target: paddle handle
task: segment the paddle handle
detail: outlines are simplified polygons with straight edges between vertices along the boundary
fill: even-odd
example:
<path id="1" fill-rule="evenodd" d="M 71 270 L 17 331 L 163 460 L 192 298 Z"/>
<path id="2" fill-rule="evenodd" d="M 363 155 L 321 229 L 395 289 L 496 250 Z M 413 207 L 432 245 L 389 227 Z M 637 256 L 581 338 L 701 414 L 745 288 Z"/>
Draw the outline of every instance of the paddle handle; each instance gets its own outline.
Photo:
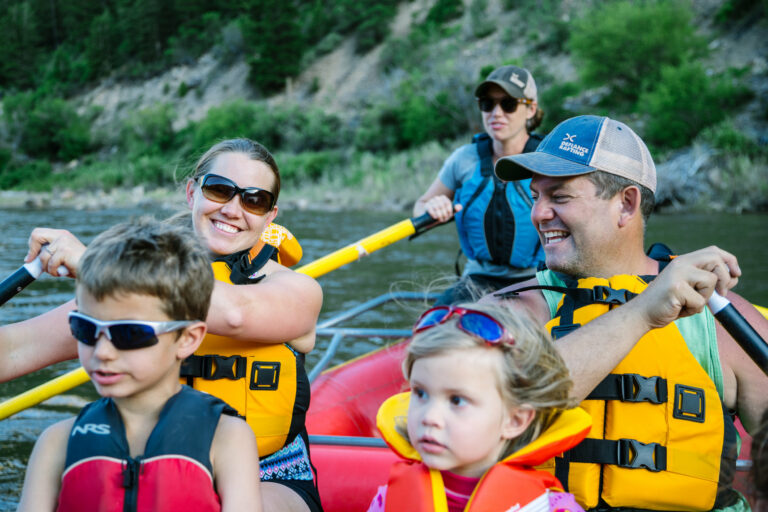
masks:
<path id="1" fill-rule="evenodd" d="M 0 307 L 4 304 L 36 279 L 42 274 L 42 264 L 38 256 L 32 262 L 26 263 L 20 267 L 13 273 L 0 283 Z M 60 276 L 65 276 L 69 274 L 68 269 L 64 266 L 60 266 L 57 271 Z"/>
<path id="2" fill-rule="evenodd" d="M 758 366 L 768 375 L 768 345 L 759 334 L 736 309 L 729 300 L 714 292 L 708 302 L 708 304 L 715 317 L 727 331 L 739 344 Z"/>
<path id="3" fill-rule="evenodd" d="M 411 221 L 415 230 L 417 233 L 424 228 L 430 226 L 437 221 L 431 217 L 429 213 L 425 213 L 420 216 L 411 218 Z"/>

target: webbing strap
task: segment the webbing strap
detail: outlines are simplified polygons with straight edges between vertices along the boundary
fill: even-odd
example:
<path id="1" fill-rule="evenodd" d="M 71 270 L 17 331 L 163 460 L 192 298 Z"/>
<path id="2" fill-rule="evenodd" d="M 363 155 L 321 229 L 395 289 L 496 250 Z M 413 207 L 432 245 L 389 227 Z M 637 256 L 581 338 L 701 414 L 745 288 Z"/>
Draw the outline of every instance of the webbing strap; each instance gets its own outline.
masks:
<path id="1" fill-rule="evenodd" d="M 638 295 L 625 289 L 614 289 L 607 286 L 598 285 L 592 288 L 561 287 L 557 286 L 539 285 L 533 285 L 506 292 L 493 294 L 494 296 L 503 299 L 515 296 L 522 292 L 530 290 L 548 290 L 561 293 L 573 299 L 578 305 L 597 304 L 622 305 Z"/>
<path id="2" fill-rule="evenodd" d="M 654 472 L 663 471 L 684 475 L 711 481 L 718 481 L 711 476 L 718 474 L 717 469 L 712 466 L 718 461 L 711 461 L 700 453 L 677 449 L 670 449 L 658 443 L 642 443 L 633 439 L 609 440 L 586 438 L 580 444 L 564 453 L 562 458 L 558 458 L 558 462 L 610 464 L 629 469 L 639 469 L 643 468 Z"/>
<path id="3" fill-rule="evenodd" d="M 246 373 L 247 358 L 236 355 L 231 356 L 209 355 L 198 356 L 192 355 L 185 359 L 182 363 L 180 376 L 188 378 L 202 378 L 206 380 L 214 380 L 225 379 L 236 380 L 244 378 Z"/>
<path id="4" fill-rule="evenodd" d="M 594 400 L 619 400 L 625 402 L 640 402 L 645 401 L 656 404 L 667 403 L 667 380 L 656 376 L 648 377 L 630 373 L 626 374 L 610 374 L 604 378 L 586 398 Z"/>
<path id="5" fill-rule="evenodd" d="M 566 452 L 566 459 L 570 462 L 576 462 L 604 464 L 609 464 L 629 469 L 637 469 L 644 468 L 653 472 L 658 472 L 667 469 L 667 448 L 657 443 L 645 443 L 632 439 L 607 440 L 587 438 L 578 445 Z"/>

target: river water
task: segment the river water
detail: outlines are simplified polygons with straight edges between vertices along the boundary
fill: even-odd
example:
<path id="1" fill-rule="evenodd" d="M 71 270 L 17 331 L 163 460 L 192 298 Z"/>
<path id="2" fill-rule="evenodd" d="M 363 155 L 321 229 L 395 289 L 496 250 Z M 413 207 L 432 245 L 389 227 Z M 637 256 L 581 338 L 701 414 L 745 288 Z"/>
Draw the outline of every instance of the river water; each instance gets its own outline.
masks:
<path id="1" fill-rule="evenodd" d="M 443 278 L 452 274 L 458 246 L 454 227 L 450 225 L 434 229 L 412 241 L 400 241 L 318 279 L 325 293 L 321 320 L 330 318 L 369 299 L 391 291 L 435 291 Z M 768 306 L 768 215 L 696 214 L 653 215 L 648 227 L 647 241 L 665 241 L 678 254 L 714 243 L 738 256 L 744 276 L 735 290 L 754 303 Z M 91 385 L 85 384 L 66 393 L 0 422 L 0 511 L 13 509 L 17 504 L 28 456 L 36 439 L 44 428 L 54 422 L 75 414 L 81 406 L 97 397 Z M 164 217 L 173 212 L 158 207 L 93 211 L 65 210 L 0 210 L 0 255 L 0 278 L 7 276 L 21 264 L 26 251 L 29 232 L 36 226 L 66 227 L 87 242 L 109 225 L 144 214 Z M 304 250 L 304 264 L 399 221 L 405 215 L 388 212 L 349 212 L 281 211 L 278 222 L 286 226 L 296 235 Z M 38 314 L 72 297 L 73 281 L 44 276 L 0 308 L 0 324 L 16 322 Z M 396 302 L 358 317 L 347 325 L 357 327 L 407 328 L 427 303 Z M 4 384 L 0 384 L 0 402 L 77 367 L 76 361 L 62 363 Z M 345 341 L 335 362 L 367 352 L 387 341 L 380 339 Z M 329 339 L 319 339 L 316 350 L 308 358 L 308 368 L 312 368 Z"/>

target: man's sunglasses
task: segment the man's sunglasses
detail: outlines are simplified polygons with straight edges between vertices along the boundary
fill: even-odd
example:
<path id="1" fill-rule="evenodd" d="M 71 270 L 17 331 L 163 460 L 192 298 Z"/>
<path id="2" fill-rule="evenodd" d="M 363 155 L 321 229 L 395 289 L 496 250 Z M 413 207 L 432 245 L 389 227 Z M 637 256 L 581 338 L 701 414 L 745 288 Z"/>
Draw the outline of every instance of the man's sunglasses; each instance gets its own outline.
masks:
<path id="1" fill-rule="evenodd" d="M 504 112 L 509 113 L 514 113 L 520 103 L 528 105 L 532 104 L 534 100 L 523 98 L 517 98 L 506 96 L 502 98 L 481 97 L 477 98 L 478 106 L 481 111 L 488 113 L 492 111 L 498 103 Z"/>
<path id="2" fill-rule="evenodd" d="M 69 322 L 71 333 L 76 340 L 89 346 L 95 346 L 99 337 L 103 333 L 117 349 L 124 350 L 138 349 L 154 345 L 159 342 L 157 335 L 181 329 L 196 322 L 193 321 L 168 321 L 164 322 L 129 320 L 105 321 L 98 320 L 76 311 L 71 311 L 69 315 Z"/>
<path id="3" fill-rule="evenodd" d="M 496 345 L 502 343 L 514 345 L 514 338 L 503 326 L 500 322 L 488 314 L 477 310 L 451 306 L 437 306 L 426 311 L 418 319 L 413 329 L 413 335 L 444 323 L 454 316 L 458 316 L 457 327 L 466 333 L 480 339 L 490 345 Z"/>
<path id="4" fill-rule="evenodd" d="M 236 195 L 240 195 L 242 206 L 245 210 L 256 215 L 263 215 L 270 211 L 274 206 L 275 199 L 273 193 L 267 190 L 255 187 L 241 188 L 230 179 L 214 174 L 208 174 L 201 176 L 197 181 L 205 198 L 218 203 L 227 203 Z"/>

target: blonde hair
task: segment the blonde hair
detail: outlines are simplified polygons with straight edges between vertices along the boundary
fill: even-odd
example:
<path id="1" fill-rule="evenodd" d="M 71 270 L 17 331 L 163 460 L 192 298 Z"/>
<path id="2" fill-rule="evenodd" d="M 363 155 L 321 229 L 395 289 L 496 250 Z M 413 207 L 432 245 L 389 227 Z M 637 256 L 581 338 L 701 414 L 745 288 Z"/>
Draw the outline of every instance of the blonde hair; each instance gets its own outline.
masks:
<path id="1" fill-rule="evenodd" d="M 489 346 L 481 339 L 456 328 L 457 316 L 444 323 L 414 335 L 408 347 L 402 369 L 408 381 L 414 364 L 419 359 L 443 354 L 452 351 L 487 346 L 489 350 L 498 350 L 502 356 L 497 367 L 498 390 L 506 407 L 528 406 L 535 411 L 535 417 L 526 430 L 518 437 L 507 442 L 500 460 L 535 440 L 541 433 L 553 423 L 563 409 L 574 407 L 576 403 L 570 396 L 572 384 L 566 365 L 554 345 L 548 333 L 525 314 L 497 304 L 463 304 L 462 307 L 484 312 L 500 322 L 514 338 L 514 344 L 505 343 Z"/>

